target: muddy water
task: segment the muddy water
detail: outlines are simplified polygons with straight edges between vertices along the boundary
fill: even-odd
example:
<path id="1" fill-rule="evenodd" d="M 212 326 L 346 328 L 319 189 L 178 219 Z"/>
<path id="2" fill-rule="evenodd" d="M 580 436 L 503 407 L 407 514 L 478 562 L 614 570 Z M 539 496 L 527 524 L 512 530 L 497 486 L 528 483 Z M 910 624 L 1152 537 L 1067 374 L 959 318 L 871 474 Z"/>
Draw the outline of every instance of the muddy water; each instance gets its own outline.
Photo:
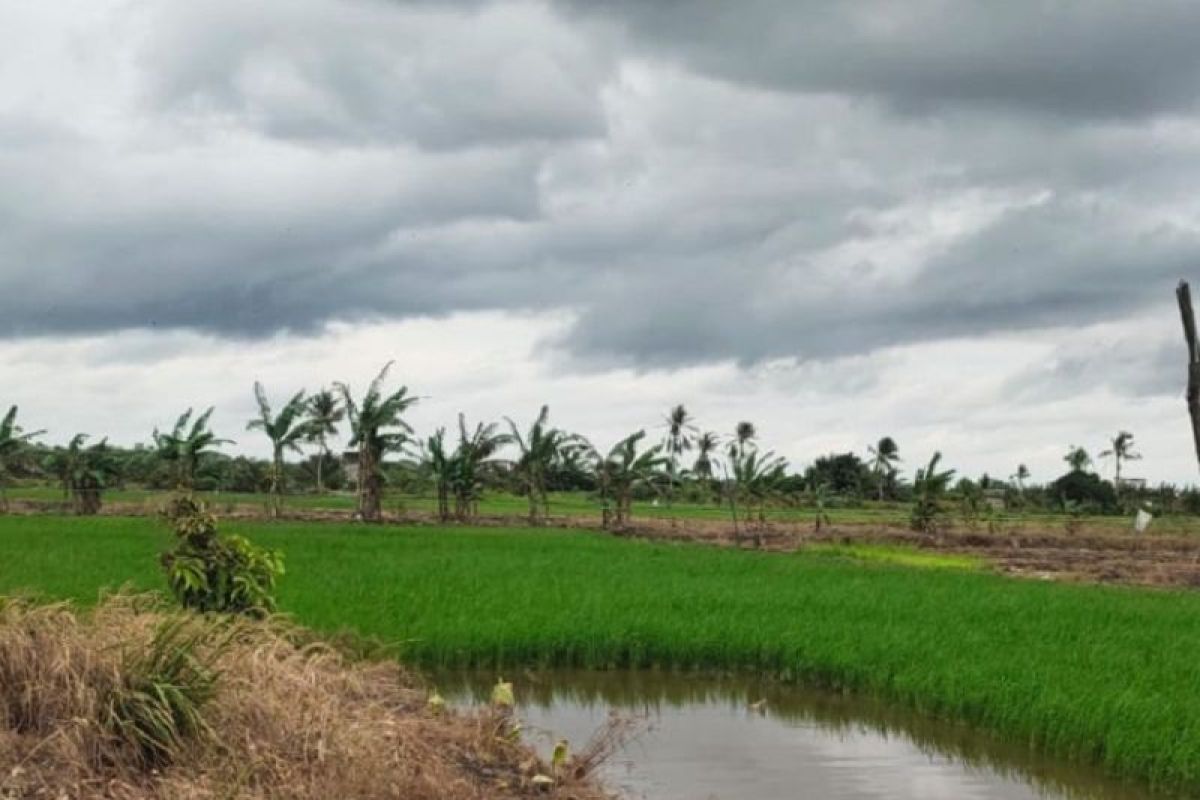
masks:
<path id="1" fill-rule="evenodd" d="M 952 724 L 941 723 L 880 704 L 766 682 L 635 672 L 554 672 L 504 675 L 514 683 L 520 714 L 529 739 L 547 759 L 555 741 L 565 738 L 577 749 L 605 722 L 611 710 L 643 718 L 643 733 L 623 747 L 602 769 L 603 780 L 626 797 L 653 800 L 867 800 L 877 798 L 924 800 L 1025 800 L 1035 798 L 1069 798 L 1093 800 L 1146 800 L 1163 796 L 1107 778 L 1095 770 L 1058 762 Z M 438 688 L 450 703 L 467 704 L 485 701 L 497 675 L 439 675 Z"/>

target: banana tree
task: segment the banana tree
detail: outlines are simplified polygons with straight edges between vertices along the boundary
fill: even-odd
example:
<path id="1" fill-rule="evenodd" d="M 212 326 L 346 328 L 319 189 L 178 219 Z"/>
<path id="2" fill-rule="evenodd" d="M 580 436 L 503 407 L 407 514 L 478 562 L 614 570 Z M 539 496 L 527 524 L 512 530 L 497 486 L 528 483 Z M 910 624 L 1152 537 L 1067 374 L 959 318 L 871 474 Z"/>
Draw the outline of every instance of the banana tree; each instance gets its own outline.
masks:
<path id="1" fill-rule="evenodd" d="M 436 494 L 438 519 L 443 522 L 449 521 L 451 515 L 449 498 L 455 478 L 456 467 L 454 454 L 447 450 L 445 442 L 445 428 L 439 428 L 422 446 L 422 467 L 434 482 Z"/>
<path id="2" fill-rule="evenodd" d="M 520 454 L 513 465 L 513 473 L 519 483 L 521 491 L 527 496 L 529 504 L 528 520 L 531 525 L 542 525 L 549 514 L 546 480 L 547 474 L 566 448 L 571 446 L 576 439 L 562 430 L 548 426 L 549 409 L 544 404 L 533 424 L 524 435 L 510 418 L 505 418 L 510 430 L 510 441 L 516 444 Z"/>
<path id="3" fill-rule="evenodd" d="M 478 515 L 478 506 L 483 487 L 483 473 L 490 464 L 494 463 L 496 452 L 512 440 L 508 434 L 497 433 L 497 423 L 478 423 L 473 431 L 469 431 L 464 415 L 460 414 L 458 419 L 460 438 L 454 457 L 454 478 L 455 512 L 458 520 L 466 520 Z"/>
<path id="4" fill-rule="evenodd" d="M 616 443 L 606 454 L 602 454 L 593 447 L 590 452 L 600 494 L 605 503 L 604 520 L 606 528 L 611 524 L 618 529 L 625 529 L 631 517 L 632 500 L 635 490 L 641 487 L 648 487 L 657 490 L 664 477 L 663 469 L 668 465 L 668 458 L 662 454 L 662 445 L 651 446 L 639 452 L 638 447 L 647 434 L 644 430 L 640 430 Z M 608 501 L 613 503 L 613 517 L 609 520 Z"/>
<path id="5" fill-rule="evenodd" d="M 102 506 L 102 493 L 119 474 L 119 464 L 106 439 L 87 447 L 83 446 L 89 435 L 80 433 L 73 437 L 66 449 L 69 470 L 67 478 L 74 510 L 78 515 L 93 515 L 99 513 Z"/>
<path id="6" fill-rule="evenodd" d="M 269 492 L 271 499 L 272 516 L 278 518 L 281 514 L 284 477 L 284 456 L 287 451 L 301 453 L 300 443 L 312 438 L 313 422 L 304 417 L 309 408 L 303 389 L 292 396 L 277 414 L 273 415 L 271 406 L 261 383 L 256 381 L 253 388 L 260 416 L 247 422 L 246 430 L 262 430 L 271 442 L 272 456 Z"/>
<path id="7" fill-rule="evenodd" d="M 28 444 L 34 439 L 44 434 L 44 430 L 25 432 L 15 423 L 19 407 L 14 404 L 0 421 L 0 510 L 8 511 L 7 486 L 11 469 L 23 455 Z"/>
<path id="8" fill-rule="evenodd" d="M 370 522 L 378 522 L 382 520 L 383 460 L 387 452 L 401 452 L 409 444 L 412 429 L 402 417 L 418 400 L 403 386 L 389 394 L 384 395 L 384 384 L 393 362 L 388 362 L 371 383 L 361 401 L 355 401 L 348 385 L 341 383 L 334 384 L 342 397 L 351 430 L 350 446 L 358 448 L 358 473 L 357 512 L 360 519 Z"/>
<path id="9" fill-rule="evenodd" d="M 749 448 L 730 459 L 730 469 L 726 485 L 735 527 L 735 536 L 741 538 L 737 519 L 739 505 L 743 511 L 747 522 L 757 519 L 758 524 L 755 529 L 755 543 L 761 546 L 761 530 L 765 523 L 765 507 L 768 501 L 778 493 L 779 485 L 785 476 L 787 461 L 770 451 L 761 454 L 757 449 Z"/>
<path id="10" fill-rule="evenodd" d="M 177 420 L 170 433 L 162 433 L 155 427 L 152 437 L 159 458 L 170 465 L 173 470 L 177 490 L 188 491 L 193 487 L 198 464 L 202 455 L 224 444 L 232 444 L 233 440 L 218 438 L 208 427 L 214 409 L 210 406 L 204 413 L 192 420 L 193 409 L 189 408 Z"/>

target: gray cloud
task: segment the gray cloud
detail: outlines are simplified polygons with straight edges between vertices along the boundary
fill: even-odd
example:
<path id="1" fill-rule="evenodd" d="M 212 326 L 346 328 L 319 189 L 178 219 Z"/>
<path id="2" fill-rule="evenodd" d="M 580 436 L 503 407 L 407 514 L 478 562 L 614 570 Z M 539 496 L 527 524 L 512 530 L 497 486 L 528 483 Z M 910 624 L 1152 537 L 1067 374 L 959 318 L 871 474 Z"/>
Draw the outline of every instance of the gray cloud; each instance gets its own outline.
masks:
<path id="1" fill-rule="evenodd" d="M 1193 110 L 1199 98 L 1200 58 L 1192 33 L 1200 23 L 1200 8 L 1183 0 L 1142 4 L 1135 9 L 1119 0 L 1055 3 L 1027 0 L 1006 3 L 917 0 L 900 7 L 885 0 L 848 4 L 786 0 L 750 0 L 734 4 L 713 0 L 668 0 L 664 2 L 566 0 L 563 4 L 574 12 L 613 21 L 649 54 L 668 54 L 709 75 L 787 91 L 821 92 L 876 97 L 903 111 L 920 113 L 954 104 L 1087 117 L 1133 117 Z"/>
<path id="2" fill-rule="evenodd" d="M 234 337 L 319 329 L 327 321 L 446 315 L 461 310 L 572 310 L 578 321 L 553 343 L 579 364 L 672 366 L 721 360 L 828 359 L 871 352 L 890 345 L 1091 323 L 1170 303 L 1172 283 L 1200 263 L 1200 211 L 1192 195 L 1200 172 L 1200 122 L 1194 103 L 1200 53 L 1191 43 L 1191 4 L 895 4 L 707 3 L 404 3 L 304 1 L 251 6 L 235 2 L 118 4 L 67 29 L 47 13 L 0 28 L 0 42 L 29 68 L 19 77 L 0 73 L 0 90 L 15 99 L 0 117 L 0 337 L 136 328 L 193 328 Z"/>

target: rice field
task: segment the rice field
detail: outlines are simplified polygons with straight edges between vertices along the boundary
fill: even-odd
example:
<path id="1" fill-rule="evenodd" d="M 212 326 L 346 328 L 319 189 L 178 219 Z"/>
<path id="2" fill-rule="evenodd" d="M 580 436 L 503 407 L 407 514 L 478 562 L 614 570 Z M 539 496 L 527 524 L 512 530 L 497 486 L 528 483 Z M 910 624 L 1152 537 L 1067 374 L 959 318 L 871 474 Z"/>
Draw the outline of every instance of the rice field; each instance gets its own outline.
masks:
<path id="1" fill-rule="evenodd" d="M 371 528 L 355 525 L 263 522 L 224 526 L 286 553 L 279 604 L 302 623 L 326 632 L 348 631 L 389 641 L 409 661 L 426 666 L 552 666 L 750 671 L 883 698 L 938 718 L 968 722 L 1057 756 L 1102 764 L 1113 773 L 1200 791 L 1200 594 L 1013 580 L 989 574 L 971 563 L 926 563 L 897 549 L 807 551 L 783 555 L 619 539 L 593 533 L 513 528 Z M 0 594 L 29 589 L 51 596 L 94 600 L 102 586 L 162 587 L 155 559 L 170 537 L 153 519 L 84 518 L 0 517 Z"/>

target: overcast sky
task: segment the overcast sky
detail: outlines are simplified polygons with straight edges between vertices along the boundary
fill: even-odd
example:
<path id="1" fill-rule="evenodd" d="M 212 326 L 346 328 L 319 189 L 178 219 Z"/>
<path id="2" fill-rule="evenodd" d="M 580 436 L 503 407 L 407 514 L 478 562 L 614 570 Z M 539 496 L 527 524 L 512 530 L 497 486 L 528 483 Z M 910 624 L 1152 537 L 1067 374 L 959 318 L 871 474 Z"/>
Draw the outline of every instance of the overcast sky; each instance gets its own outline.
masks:
<path id="1" fill-rule="evenodd" d="M 360 388 L 391 358 L 396 381 L 425 397 L 411 418 L 421 434 L 467 416 L 529 420 L 545 401 L 555 421 L 605 445 L 641 426 L 658 436 L 667 406 L 683 401 L 704 428 L 728 432 L 739 419 L 755 420 L 765 443 L 801 466 L 823 452 L 864 449 L 883 434 L 895 436 L 909 471 L 939 448 L 953 467 L 1007 477 L 1023 461 L 1040 481 L 1058 476 L 1068 444 L 1099 450 L 1121 428 L 1132 430 L 1146 459 L 1128 471 L 1155 480 L 1194 482 L 1197 472 L 1182 394 L 1186 357 L 1172 291 L 1179 278 L 1200 279 L 1200 5 L 1193 2 L 803 2 L 799 0 L 568 2 L 448 2 L 385 0 L 83 0 L 49 3 L 15 0 L 0 8 L 0 405 L 19 403 L 24 424 L 63 442 L 80 429 L 132 444 L 191 406 L 216 405 L 215 426 L 246 452 L 264 453 L 259 435 L 244 432 L 256 378 L 276 397 L 342 380 Z"/>

